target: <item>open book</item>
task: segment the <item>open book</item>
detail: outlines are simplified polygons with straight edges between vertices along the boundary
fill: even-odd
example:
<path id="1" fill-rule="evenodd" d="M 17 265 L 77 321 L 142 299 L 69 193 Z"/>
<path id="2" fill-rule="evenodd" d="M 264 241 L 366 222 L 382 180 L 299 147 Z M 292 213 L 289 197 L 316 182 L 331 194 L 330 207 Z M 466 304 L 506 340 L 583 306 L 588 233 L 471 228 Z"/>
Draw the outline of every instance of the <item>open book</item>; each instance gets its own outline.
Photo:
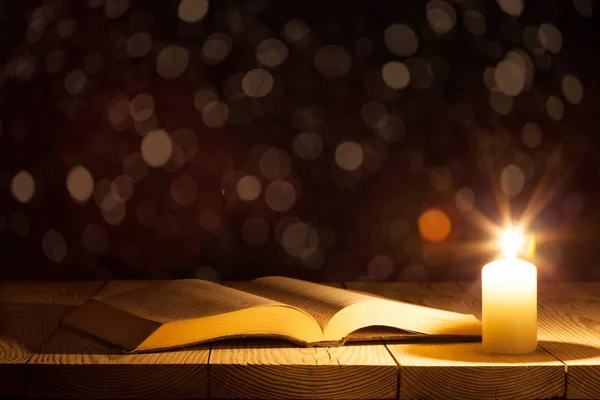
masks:
<path id="1" fill-rule="evenodd" d="M 240 290 L 201 280 L 175 280 L 117 294 L 93 298 L 76 309 L 63 320 L 65 324 L 132 352 L 177 347 L 221 339 L 244 337 L 278 337 L 307 346 L 330 345 L 341 345 L 348 340 L 379 340 L 417 334 L 458 336 L 458 339 L 472 340 L 481 334 L 481 323 L 472 315 L 456 313 L 387 299 L 376 296 L 283 277 L 265 277 L 249 282 Z M 365 327 L 388 327 L 371 334 L 352 334 Z"/>

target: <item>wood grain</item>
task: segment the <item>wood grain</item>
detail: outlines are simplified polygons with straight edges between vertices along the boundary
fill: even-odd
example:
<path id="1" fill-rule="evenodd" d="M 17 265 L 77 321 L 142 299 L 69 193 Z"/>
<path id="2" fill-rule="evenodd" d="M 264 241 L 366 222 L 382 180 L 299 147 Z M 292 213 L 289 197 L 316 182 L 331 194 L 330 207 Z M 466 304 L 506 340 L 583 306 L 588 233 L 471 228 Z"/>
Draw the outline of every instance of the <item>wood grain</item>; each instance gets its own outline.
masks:
<path id="1" fill-rule="evenodd" d="M 529 398 L 548 398 L 560 396 L 564 393 L 565 377 L 564 365 L 540 348 L 532 354 L 521 356 L 497 355 L 482 353 L 480 342 L 463 344 L 404 344 L 386 345 L 400 366 L 400 399 L 506 399 Z M 415 283 L 385 284 L 353 282 L 345 284 L 350 289 L 370 292 L 396 299 L 434 307 L 444 308 L 451 311 L 468 312 L 480 315 L 480 301 L 467 293 L 463 287 L 456 283 Z"/>
<path id="2" fill-rule="evenodd" d="M 26 369 L 25 364 L 32 356 L 34 352 L 58 327 L 60 318 L 64 317 L 73 307 L 83 302 L 93 295 L 101 286 L 103 282 L 96 282 L 63 284 L 22 281 L 0 282 L 0 396 L 16 397 L 23 396 L 25 392 Z"/>
<path id="3" fill-rule="evenodd" d="M 563 362 L 567 367 L 567 375 L 565 395 L 569 399 L 595 399 L 600 397 L 600 299 L 595 293 L 600 289 L 600 285 L 593 283 L 556 282 L 538 282 L 538 333 L 539 345 L 547 352 Z M 480 291 L 474 290 L 474 295 L 481 296 Z"/>
<path id="4" fill-rule="evenodd" d="M 543 348 L 566 364 L 568 368 L 568 375 L 566 393 L 567 399 L 595 399 L 600 398 L 600 298 L 594 295 L 595 291 L 600 290 L 600 286 L 568 284 L 572 290 L 568 296 L 568 300 L 548 300 L 539 302 L 539 334 L 540 344 Z"/>
<path id="5" fill-rule="evenodd" d="M 5 304 L 46 304 L 68 306 L 76 306 L 81 304 L 87 300 L 103 286 L 104 281 L 70 282 L 50 282 L 28 281 L 0 281 L 0 303 Z"/>
<path id="6" fill-rule="evenodd" d="M 102 282 L 78 283 L 0 282 L 0 397 L 121 398 L 202 398 L 208 395 L 221 398 L 396 398 L 398 377 L 401 376 L 399 398 L 546 398 L 563 396 L 584 399 L 600 398 L 600 283 L 539 282 L 539 336 L 541 349 L 525 357 L 482 354 L 479 344 L 428 344 L 356 345 L 334 348 L 298 348 L 288 343 L 256 340 L 214 343 L 211 355 L 207 346 L 150 354 L 126 354 L 65 327 L 58 328 L 59 319 L 98 290 Z M 349 288 L 454 311 L 480 314 L 480 288 L 477 283 L 380 284 L 355 282 L 346 284 Z M 121 282 L 113 281 L 104 286 L 99 294 L 116 293 L 154 283 L 150 281 Z M 564 365 L 559 360 L 568 366 L 568 381 L 565 389 Z"/>
<path id="7" fill-rule="evenodd" d="M 32 355 L 34 350 L 58 327 L 58 320 L 62 314 L 60 307 L 52 306 L 52 307 L 21 304 L 12 305 L 0 304 L 0 397 L 6 396 L 11 397 L 23 396 L 25 380 L 25 364 Z"/>
<path id="8" fill-rule="evenodd" d="M 240 398 L 269 399 L 273 398 L 300 399 L 318 398 L 325 399 L 390 399 L 396 397 L 397 385 L 397 366 L 383 345 L 350 345 L 334 348 L 300 348 L 280 343 L 252 341 L 237 343 L 214 343 L 212 349 L 210 363 L 210 396 L 216 398 Z"/>
<path id="9" fill-rule="evenodd" d="M 118 349 L 109 346 L 64 326 L 57 331 L 51 337 L 30 360 L 28 364 L 28 383 L 26 391 L 28 397 L 41 398 L 207 398 L 209 346 L 199 346 L 173 351 L 144 354 L 124 354 Z M 114 294 L 123 291 L 135 289 L 156 281 L 109 281 L 97 295 Z"/>
<path id="10" fill-rule="evenodd" d="M 578 292 L 578 299 L 588 299 L 596 301 L 600 300 L 600 293 L 598 292 L 600 289 L 600 282 L 571 282 L 563 284 L 569 288 L 570 292 Z"/>
<path id="11" fill-rule="evenodd" d="M 226 342 L 214 343 L 211 350 L 209 391 L 212 398 L 292 398 L 297 399 L 314 398 L 337 399 L 360 398 L 378 398 L 382 399 L 395 398 L 397 391 L 397 365 L 383 345 L 375 344 L 369 346 L 355 345 L 333 348 L 301 348 L 285 343 L 257 340 L 239 340 Z M 243 289 L 245 283 L 228 282 L 227 285 Z M 327 283 L 331 286 L 342 287 L 338 284 Z"/>

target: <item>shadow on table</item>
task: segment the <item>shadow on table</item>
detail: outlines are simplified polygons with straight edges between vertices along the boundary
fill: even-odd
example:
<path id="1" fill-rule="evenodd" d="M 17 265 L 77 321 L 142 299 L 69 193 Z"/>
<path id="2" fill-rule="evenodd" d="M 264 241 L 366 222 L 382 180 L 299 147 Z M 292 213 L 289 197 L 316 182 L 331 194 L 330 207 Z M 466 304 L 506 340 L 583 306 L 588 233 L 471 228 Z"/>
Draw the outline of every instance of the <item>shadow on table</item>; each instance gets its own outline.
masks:
<path id="1" fill-rule="evenodd" d="M 567 362 L 568 361 L 583 360 L 595 358 L 600 358 L 600 349 L 596 347 L 579 343 L 571 343 L 552 341 L 540 341 L 536 350 L 532 353 L 520 355 L 496 354 L 492 354 L 484 352 L 481 343 L 441 344 L 433 346 L 429 345 L 415 345 L 403 346 L 402 352 L 421 358 L 427 358 L 435 360 L 481 363 L 492 362 L 495 364 L 513 364 L 516 362 L 545 362 L 548 354 L 561 361 Z"/>
<path id="2" fill-rule="evenodd" d="M 553 341 L 540 341 L 539 346 L 558 359 L 565 362 L 581 360 L 586 360 L 596 358 L 600 358 L 600 348 L 590 345 L 576 343 Z"/>
<path id="3" fill-rule="evenodd" d="M 0 343 L 5 342 L 4 349 L 27 354 L 32 353 L 41 346 L 43 342 L 49 338 L 57 329 L 59 325 L 59 320 L 73 308 L 68 306 L 47 304 L 23 304 L 0 304 Z"/>
<path id="4" fill-rule="evenodd" d="M 60 321 L 72 310 L 74 306 L 47 304 L 34 304 L 22 303 L 20 304 L 0 304 L 0 345 L 17 353 L 23 354 L 26 359 L 28 354 L 65 354 L 113 354 L 120 351 L 95 339 L 74 331 L 67 327 L 62 325 Z"/>
<path id="5" fill-rule="evenodd" d="M 37 352 L 39 354 L 127 354 L 122 349 L 109 343 L 103 342 L 97 338 L 72 328 L 66 325 L 61 325 L 51 337 L 41 345 Z M 252 348 L 297 348 L 308 347 L 301 344 L 285 340 L 280 337 L 269 337 L 245 336 L 211 341 L 200 344 L 183 346 L 179 348 L 172 348 L 138 352 L 140 354 L 186 351 L 197 349 L 205 349 L 211 344 L 221 349 Z M 406 331 L 388 329 L 399 332 L 399 338 L 388 340 L 375 339 L 369 340 L 360 340 L 360 336 L 355 340 L 347 342 L 345 347 L 364 345 L 399 344 L 416 344 L 420 343 L 435 344 L 454 343 L 458 342 L 467 343 L 481 341 L 481 336 L 467 336 L 445 335 L 435 336 L 412 334 L 406 334 Z M 315 346 L 319 348 L 328 346 Z"/>

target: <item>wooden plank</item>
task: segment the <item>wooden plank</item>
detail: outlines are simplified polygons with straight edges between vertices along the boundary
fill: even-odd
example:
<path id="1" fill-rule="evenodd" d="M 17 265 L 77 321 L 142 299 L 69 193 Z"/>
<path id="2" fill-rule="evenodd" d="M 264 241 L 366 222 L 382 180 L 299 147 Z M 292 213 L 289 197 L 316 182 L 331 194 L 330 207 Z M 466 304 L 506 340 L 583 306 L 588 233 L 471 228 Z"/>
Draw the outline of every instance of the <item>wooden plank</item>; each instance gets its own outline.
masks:
<path id="1" fill-rule="evenodd" d="M 71 282 L 60 285 L 53 283 L 22 281 L 5 281 L 0 284 L 0 397 L 22 397 L 25 392 L 26 369 L 25 364 L 31 358 L 35 351 L 58 327 L 60 318 L 64 317 L 74 306 L 82 303 L 90 297 L 99 289 L 103 282 Z"/>
<path id="2" fill-rule="evenodd" d="M 58 327 L 58 321 L 63 313 L 62 307 L 38 305 L 9 305 L 1 304 L 0 309 L 0 396 L 14 397 L 23 396 L 25 381 L 25 364 L 32 355 L 34 350 Z"/>
<path id="3" fill-rule="evenodd" d="M 569 399 L 600 399 L 600 298 L 594 294 L 600 287 L 593 283 L 555 282 L 538 282 L 538 336 L 540 347 L 564 363 L 567 367 L 567 375 L 565 396 Z M 474 289 L 472 293 L 478 296 L 482 296 L 480 290 Z"/>
<path id="4" fill-rule="evenodd" d="M 600 300 L 600 282 L 569 282 L 561 284 L 562 286 L 567 287 L 570 293 L 577 293 L 577 298 L 580 299 Z"/>
<path id="5" fill-rule="evenodd" d="M 54 282 L 32 281 L 0 281 L 0 303 L 5 304 L 45 304 L 67 306 L 76 306 L 81 304 L 90 298 L 105 282 L 103 281 L 76 281 Z"/>
<path id="6" fill-rule="evenodd" d="M 397 366 L 383 345 L 350 345 L 334 348 L 300 348 L 287 344 L 254 341 L 242 342 L 238 341 L 234 344 L 224 343 L 213 344 L 210 362 L 210 396 L 216 398 L 242 398 L 265 399 L 271 398 L 302 399 L 316 398 L 329 399 L 391 399 L 396 397 L 397 385 Z"/>
<path id="7" fill-rule="evenodd" d="M 400 366 L 400 384 L 399 399 L 427 398 L 432 399 L 479 399 L 550 398 L 560 396 L 564 394 L 565 376 L 564 365 L 540 348 L 531 354 L 518 356 L 487 354 L 482 351 L 480 342 L 460 344 L 391 344 L 386 345 Z M 346 283 L 348 288 L 377 294 L 404 301 L 461 312 L 467 312 L 480 315 L 480 301 L 472 296 L 458 283 L 408 283 L 388 284 L 361 282 Z"/>
<path id="8" fill-rule="evenodd" d="M 374 398 L 385 399 L 396 398 L 397 390 L 397 365 L 383 345 L 351 345 L 334 348 L 301 348 L 285 343 L 254 340 L 213 343 L 210 361 L 210 396 L 216 398 L 291 398 L 298 399 L 313 398 L 336 399 L 361 398 Z M 245 283 L 228 283 L 228 285 L 241 288 Z"/>
<path id="9" fill-rule="evenodd" d="M 572 290 L 568 297 L 569 301 L 561 300 L 551 300 L 539 302 L 539 334 L 540 344 L 543 348 L 566 364 L 568 373 L 566 395 L 567 399 L 595 399 L 600 398 L 600 297 L 594 296 L 594 292 L 600 289 L 600 285 L 596 286 L 589 284 L 569 284 Z"/>
<path id="10" fill-rule="evenodd" d="M 39 398 L 207 398 L 209 345 L 197 346 L 174 351 L 143 354 L 124 354 L 120 350 L 61 326 L 30 360 L 27 366 L 28 376 L 27 397 Z M 110 281 L 98 294 L 113 294 L 150 284 L 157 281 Z"/>

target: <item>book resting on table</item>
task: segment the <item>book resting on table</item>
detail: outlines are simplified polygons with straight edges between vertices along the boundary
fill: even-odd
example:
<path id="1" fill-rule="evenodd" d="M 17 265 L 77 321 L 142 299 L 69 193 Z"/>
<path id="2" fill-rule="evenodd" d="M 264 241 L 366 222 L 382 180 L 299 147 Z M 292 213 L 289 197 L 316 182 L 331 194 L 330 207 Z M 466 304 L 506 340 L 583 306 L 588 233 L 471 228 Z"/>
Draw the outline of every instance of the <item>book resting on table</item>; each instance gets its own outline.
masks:
<path id="1" fill-rule="evenodd" d="M 202 280 L 193 279 L 168 281 L 117 294 L 94 297 L 71 312 L 63 321 L 67 325 L 130 352 L 137 352 L 171 348 L 224 339 L 247 337 L 269 337 L 280 338 L 305 346 L 331 346 L 342 345 L 348 341 L 361 341 L 395 339 L 418 335 L 441 338 L 447 337 L 457 341 L 471 341 L 481 336 L 481 324 L 473 315 L 457 313 L 388 299 L 374 295 L 283 277 L 263 277 L 247 283 L 241 290 Z"/>

